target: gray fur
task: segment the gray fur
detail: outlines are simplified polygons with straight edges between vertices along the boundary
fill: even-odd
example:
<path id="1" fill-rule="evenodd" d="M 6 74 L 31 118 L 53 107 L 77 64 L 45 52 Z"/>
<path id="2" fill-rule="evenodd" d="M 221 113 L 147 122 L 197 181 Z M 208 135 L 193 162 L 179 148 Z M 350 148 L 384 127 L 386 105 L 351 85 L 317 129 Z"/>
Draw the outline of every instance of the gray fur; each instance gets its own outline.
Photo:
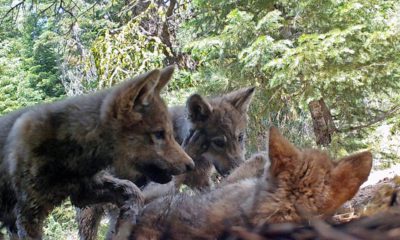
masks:
<path id="1" fill-rule="evenodd" d="M 171 180 L 171 174 L 178 174 L 194 167 L 193 161 L 179 146 L 172 137 L 172 126 L 165 105 L 159 96 L 160 88 L 156 87 L 160 82 L 164 87 L 168 80 L 162 75 L 166 70 L 170 76 L 173 68 L 169 67 L 161 71 L 155 70 L 127 81 L 113 88 L 89 95 L 79 96 L 48 104 L 44 104 L 14 112 L 0 118 L 0 148 L 1 154 L 0 191 L 2 195 L 0 203 L 0 219 L 10 230 L 18 229 L 19 238 L 40 239 L 42 235 L 42 223 L 52 209 L 69 196 L 73 204 L 80 207 L 101 202 L 109 202 L 118 206 L 121 210 L 119 221 L 132 221 L 143 203 L 143 197 L 137 186 L 129 181 L 116 178 L 101 170 L 113 167 L 116 171 L 126 168 L 132 168 L 159 181 Z M 155 138 L 154 131 L 163 131 L 163 139 Z M 154 175 L 153 169 L 159 172 L 159 176 Z"/>

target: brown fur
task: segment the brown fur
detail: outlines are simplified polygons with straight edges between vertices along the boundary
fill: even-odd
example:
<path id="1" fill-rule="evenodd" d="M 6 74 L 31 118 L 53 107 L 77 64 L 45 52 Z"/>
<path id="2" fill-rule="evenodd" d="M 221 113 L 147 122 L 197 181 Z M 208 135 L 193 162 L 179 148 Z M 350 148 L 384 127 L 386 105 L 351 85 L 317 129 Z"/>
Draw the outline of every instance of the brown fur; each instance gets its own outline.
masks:
<path id="1" fill-rule="evenodd" d="M 94 94 L 75 97 L 54 103 L 41 105 L 15 112 L 0 118 L 1 167 L 0 192 L 10 193 L 7 200 L 2 196 L 0 209 L 7 212 L 1 214 L 2 220 L 11 227 L 15 227 L 15 215 L 20 238 L 41 239 L 43 221 L 51 210 L 69 196 L 75 205 L 82 206 L 99 202 L 112 202 L 122 209 L 120 219 L 132 219 L 144 201 L 139 188 L 129 181 L 118 179 L 101 170 L 111 166 L 118 172 L 128 168 L 144 174 L 155 181 L 166 182 L 171 179 L 171 174 L 179 174 L 194 167 L 193 161 L 174 140 L 172 126 L 167 109 L 160 97 L 160 92 L 170 79 L 174 67 L 168 67 L 161 71 L 154 70 L 127 81 L 116 87 Z"/>
<path id="2" fill-rule="evenodd" d="M 199 95 L 195 94 L 190 97 L 187 102 L 187 113 L 189 121 L 181 118 L 186 114 L 172 114 L 175 128 L 174 129 L 178 136 L 187 136 L 187 134 L 178 134 L 183 131 L 188 132 L 188 129 L 192 129 L 203 130 L 210 144 L 209 149 L 202 155 L 206 161 L 213 163 L 219 173 L 223 175 L 229 174 L 231 170 L 240 165 L 244 160 L 245 148 L 244 143 L 247 124 L 247 113 L 254 91 L 254 87 L 241 89 L 224 95 L 220 97 L 205 99 Z M 183 111 L 182 108 L 171 109 L 173 113 L 177 111 Z"/>
<path id="3" fill-rule="evenodd" d="M 100 204 L 102 205 L 100 207 L 95 205 L 90 207 L 81 209 L 77 208 L 77 216 L 81 216 L 81 212 L 79 211 L 85 211 L 86 218 L 77 217 L 77 221 L 79 226 L 81 226 L 80 231 L 87 233 L 87 234 L 96 236 L 101 218 L 101 217 L 104 213 L 103 208 L 104 204 Z M 90 220 L 92 221 L 87 221 L 87 219 L 93 219 L 96 221 Z"/>
<path id="4" fill-rule="evenodd" d="M 174 130 L 177 141 L 184 143 L 184 136 L 188 136 L 191 130 L 200 131 L 204 136 L 206 140 L 200 143 L 209 145 L 208 149 L 200 153 L 197 149 L 193 150 L 199 154 L 189 154 L 194 159 L 196 166 L 194 170 L 174 177 L 174 184 L 171 183 L 163 185 L 155 184 L 150 185 L 144 189 L 144 193 L 147 203 L 166 194 L 173 193 L 183 184 L 198 190 L 204 190 L 208 188 L 212 185 L 211 177 L 214 166 L 220 174 L 226 175 L 242 163 L 243 163 L 245 151 L 245 133 L 248 118 L 247 113 L 254 91 L 254 87 L 241 89 L 215 98 L 206 99 L 196 93 L 187 99 L 186 110 L 182 107 L 175 107 L 170 109 L 174 125 Z M 200 144 L 192 143 L 185 148 L 188 153 L 188 147 L 195 147 Z"/>
<path id="5" fill-rule="evenodd" d="M 174 181 L 167 184 L 149 184 L 143 191 L 146 203 L 167 194 L 174 193 L 183 183 L 192 188 L 203 190 L 211 186 L 211 176 L 214 165 L 221 174 L 226 175 L 230 171 L 242 163 L 245 150 L 244 146 L 245 132 L 247 125 L 247 111 L 254 92 L 254 87 L 241 89 L 218 97 L 207 99 L 197 94 L 195 94 L 188 98 L 186 106 L 179 106 L 170 108 L 175 136 L 178 143 L 182 144 L 184 149 L 193 159 L 196 165 L 195 169 L 185 174 L 174 177 Z M 79 231 L 81 238 L 87 240 L 96 239 L 95 231 L 89 230 L 88 226 L 92 226 L 99 222 L 92 213 L 94 209 L 81 209 L 78 215 Z M 126 170 L 123 172 L 119 170 L 119 174 L 123 173 L 123 177 L 135 182 L 139 176 L 135 173 Z M 113 216 L 118 216 L 118 209 L 111 209 L 107 208 L 103 209 L 101 205 L 96 205 L 97 211 L 106 211 L 111 212 Z M 223 147 L 215 145 L 215 138 L 223 139 Z M 108 234 L 108 238 L 112 237 L 115 230 L 111 226 Z M 115 223 L 115 218 L 110 220 Z"/>
<path id="6" fill-rule="evenodd" d="M 238 182 L 241 180 L 254 178 L 258 178 L 262 176 L 264 171 L 264 166 L 269 163 L 269 162 L 266 157 L 267 153 L 257 153 L 259 154 L 254 154 L 251 158 L 247 160 L 243 163 L 221 182 L 220 186 L 221 186 L 233 183 Z"/>
<path id="7" fill-rule="evenodd" d="M 266 223 L 277 223 L 291 221 L 300 221 L 304 215 L 315 216 L 325 215 L 333 213 L 338 207 L 355 194 L 359 187 L 368 177 L 372 164 L 372 157 L 370 152 L 364 152 L 352 155 L 340 160 L 337 164 L 329 159 L 327 154 L 317 150 L 299 150 L 287 141 L 275 128 L 270 128 L 269 160 L 265 159 L 267 163 L 264 173 L 260 179 L 247 179 L 220 187 L 203 195 L 193 196 L 182 194 L 157 200 L 147 205 L 141 213 L 139 223 L 134 228 L 131 239 L 217 239 L 228 226 L 245 226 L 249 224 L 256 226 Z"/>

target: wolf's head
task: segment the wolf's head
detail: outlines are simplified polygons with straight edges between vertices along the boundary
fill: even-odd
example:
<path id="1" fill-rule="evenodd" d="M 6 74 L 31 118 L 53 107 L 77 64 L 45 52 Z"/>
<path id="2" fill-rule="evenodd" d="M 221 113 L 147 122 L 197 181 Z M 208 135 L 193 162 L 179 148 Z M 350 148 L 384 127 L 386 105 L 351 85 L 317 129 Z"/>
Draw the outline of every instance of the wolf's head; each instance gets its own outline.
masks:
<path id="1" fill-rule="evenodd" d="M 134 167 L 154 181 L 164 183 L 171 180 L 171 175 L 180 174 L 189 169 L 194 169 L 194 163 L 174 139 L 171 120 L 166 106 L 160 96 L 160 91 L 170 80 L 174 70 L 174 66 L 170 66 L 161 70 L 154 70 L 141 75 L 129 80 L 114 88 L 106 97 L 101 108 L 101 116 L 102 122 L 112 133 L 114 144 L 115 159 L 113 164 L 117 172 L 122 169 Z"/>
<path id="2" fill-rule="evenodd" d="M 367 151 L 351 155 L 337 161 L 332 161 L 325 152 L 317 150 L 299 150 L 281 135 L 275 127 L 270 128 L 269 152 L 270 164 L 269 168 L 265 168 L 264 176 L 270 182 L 275 185 L 277 192 L 284 192 L 286 196 L 278 201 L 283 201 L 288 198 L 287 206 L 299 207 L 300 213 L 314 214 L 321 215 L 331 214 L 346 201 L 352 198 L 358 190 L 362 183 L 367 180 L 372 166 L 372 157 L 371 152 Z M 266 202 L 264 208 L 271 208 L 271 202 Z M 285 219 L 288 220 L 295 220 L 296 216 L 294 219 Z M 295 214 L 296 210 L 291 212 Z"/>
<path id="3" fill-rule="evenodd" d="M 192 129 L 202 129 L 206 135 L 210 145 L 208 149 L 203 155 L 205 159 L 213 163 L 219 173 L 225 175 L 244 161 L 245 148 L 244 143 L 247 124 L 247 113 L 255 88 L 250 87 L 238 90 L 219 97 L 208 100 L 197 94 L 192 95 L 187 101 L 187 107 L 188 117 L 192 125 Z"/>

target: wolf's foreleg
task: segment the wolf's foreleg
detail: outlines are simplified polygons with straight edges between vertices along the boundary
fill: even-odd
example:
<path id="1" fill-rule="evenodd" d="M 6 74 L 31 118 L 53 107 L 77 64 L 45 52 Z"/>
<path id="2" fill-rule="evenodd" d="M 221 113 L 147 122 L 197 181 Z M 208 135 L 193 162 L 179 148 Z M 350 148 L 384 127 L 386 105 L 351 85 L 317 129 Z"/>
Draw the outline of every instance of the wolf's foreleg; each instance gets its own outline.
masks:
<path id="1" fill-rule="evenodd" d="M 267 153 L 263 152 L 261 152 L 251 156 L 250 158 L 243 163 L 237 168 L 229 175 L 224 180 L 220 185 L 221 186 L 241 181 L 242 180 L 249 178 L 258 178 L 262 176 L 264 172 L 264 168 L 266 168 L 266 164 L 270 164 L 269 159 Z"/>
<path id="2" fill-rule="evenodd" d="M 7 232 L 10 240 L 17 240 L 19 239 L 18 234 L 18 230 L 16 225 L 12 225 L 14 226 L 7 226 Z M 0 239 L 1 240 L 1 236 Z"/>
<path id="3" fill-rule="evenodd" d="M 117 231 L 117 226 L 119 223 L 119 219 L 120 211 L 119 209 L 114 207 L 114 208 L 111 207 L 107 209 L 107 214 L 109 218 L 109 225 L 106 236 L 105 240 L 115 239 Z"/>
<path id="4" fill-rule="evenodd" d="M 195 169 L 189 172 L 176 176 L 174 180 L 177 190 L 183 184 L 185 184 L 192 188 L 197 189 L 203 190 L 208 188 L 212 186 L 211 177 L 212 163 L 205 159 L 202 155 L 209 147 L 210 143 L 205 133 L 201 130 L 191 130 L 188 136 L 183 140 L 182 146 L 187 154 L 194 160 L 195 164 Z"/>
<path id="5" fill-rule="evenodd" d="M 100 221 L 104 212 L 104 207 L 102 207 L 106 205 L 100 204 L 96 204 L 81 208 L 76 208 L 76 220 L 78 224 L 79 239 L 84 240 L 93 240 L 97 239 L 97 234 Z"/>
<path id="6" fill-rule="evenodd" d="M 183 183 L 193 189 L 204 190 L 209 189 L 213 184 L 211 179 L 213 164 L 206 159 L 202 157 L 199 157 L 195 159 L 196 168 L 187 174 L 183 174 L 176 177 L 176 182 L 177 186 L 178 186 Z"/>
<path id="7" fill-rule="evenodd" d="M 132 182 L 127 180 L 119 179 L 106 172 L 101 172 L 94 177 L 86 180 L 81 184 L 81 189 L 78 193 L 71 196 L 71 202 L 78 207 L 83 207 L 91 204 L 102 203 L 113 203 L 121 210 L 117 221 L 117 227 L 122 224 L 127 224 L 134 225 L 136 222 L 136 217 L 138 214 L 140 209 L 144 204 L 144 198 L 139 188 Z"/>
<path id="8" fill-rule="evenodd" d="M 42 239 L 42 233 L 43 223 L 49 212 L 53 208 L 45 207 L 46 205 L 51 206 L 42 202 L 34 197 L 37 194 L 31 192 L 25 192 L 19 195 L 16 210 L 17 208 L 17 219 L 16 223 L 18 230 L 18 235 L 20 239 Z"/>

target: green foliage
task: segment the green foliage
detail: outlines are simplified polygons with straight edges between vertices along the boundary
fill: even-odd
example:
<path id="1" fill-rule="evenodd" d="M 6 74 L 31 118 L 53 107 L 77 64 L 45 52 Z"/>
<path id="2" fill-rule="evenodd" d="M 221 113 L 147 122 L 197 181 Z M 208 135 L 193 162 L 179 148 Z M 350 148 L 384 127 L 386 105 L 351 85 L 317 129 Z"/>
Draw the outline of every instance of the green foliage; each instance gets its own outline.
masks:
<path id="1" fill-rule="evenodd" d="M 47 240 L 70 239 L 74 239 L 73 237 L 74 235 L 76 239 L 77 231 L 77 224 L 75 220 L 75 209 L 72 205 L 70 201 L 65 201 L 61 206 L 54 209 L 52 213 L 47 219 L 45 223 L 44 232 L 44 239 Z"/>
<path id="2" fill-rule="evenodd" d="M 311 134 L 299 137 L 297 133 L 300 129 L 305 129 L 310 122 L 307 103 L 312 100 L 323 98 L 330 109 L 341 137 L 340 146 L 348 150 L 360 148 L 360 144 L 354 143 L 367 136 L 373 128 L 364 128 L 386 113 L 388 118 L 394 118 L 395 114 L 389 114 L 398 104 L 398 92 L 400 88 L 399 69 L 400 32 L 393 20 L 398 15 L 398 9 L 395 1 L 330 1 L 304 0 L 302 1 L 278 1 L 272 6 L 266 2 L 261 8 L 254 8 L 257 2 L 241 1 L 232 4 L 228 1 L 204 2 L 194 0 L 193 5 L 196 17 L 184 25 L 183 32 L 191 32 L 192 40 L 186 40 L 183 50 L 191 54 L 200 64 L 199 70 L 209 82 L 214 82 L 212 78 L 227 79 L 226 84 L 211 88 L 216 92 L 248 85 L 257 85 L 259 93 L 252 108 L 252 118 L 255 122 L 254 131 L 259 132 L 266 127 L 264 123 L 274 123 L 279 126 L 286 125 L 302 143 L 310 142 Z M 212 22 L 217 31 L 209 32 L 204 27 L 204 22 Z M 298 121 L 302 126 L 287 126 L 282 115 L 289 117 L 292 124 Z M 331 148 L 336 152 L 340 153 L 340 147 Z M 252 143 L 259 141 L 253 138 Z M 208 86 L 203 87 L 209 91 Z M 345 140 L 351 138 L 355 141 Z"/>
<path id="3" fill-rule="evenodd" d="M 136 31 L 139 28 L 140 18 L 131 21 L 116 32 L 112 34 L 108 30 L 93 43 L 92 51 L 95 59 L 95 65 L 99 75 L 98 84 L 98 88 L 102 88 L 113 85 L 133 75 L 138 72 L 144 72 L 145 70 L 160 67 L 165 57 L 163 53 L 166 49 L 158 37 L 149 37 L 140 31 Z"/>
<path id="4" fill-rule="evenodd" d="M 0 113 L 6 113 L 21 107 L 32 105 L 38 102 L 49 101 L 62 97 L 65 91 L 61 82 L 58 69 L 58 62 L 61 56 L 59 52 L 58 35 L 54 33 L 55 27 L 52 21 L 46 18 L 40 17 L 34 12 L 25 12 L 22 18 L 15 22 L 3 20 L 0 36 Z M 4 14 L 6 7 L 0 7 L 0 13 Z"/>
<path id="5" fill-rule="evenodd" d="M 24 25 L 22 40 L 24 44 L 22 51 L 22 60 L 23 58 L 22 66 L 26 73 L 25 79 L 29 82 L 30 86 L 42 95 L 42 100 L 46 97 L 57 97 L 62 95 L 64 91 L 59 75 L 57 65 L 57 61 L 60 57 L 57 51 L 59 39 L 53 31 L 53 25 L 45 19 L 39 19 L 37 16 L 33 15 L 29 17 Z"/>
<path id="6" fill-rule="evenodd" d="M 207 95 L 218 95 L 241 87 L 253 85 L 258 88 L 250 110 L 250 126 L 248 132 L 248 153 L 264 149 L 268 126 L 274 124 L 297 145 L 306 147 L 315 145 L 312 121 L 308 107 L 310 101 L 323 98 L 330 110 L 337 130 L 332 136 L 332 142 L 326 149 L 337 157 L 362 148 L 371 148 L 381 168 L 398 162 L 398 139 L 400 127 L 400 2 L 393 0 L 382 1 L 378 0 L 277 0 L 246 0 L 232 1 L 178 0 L 174 9 L 167 14 L 170 1 L 93 1 L 77 0 L 53 1 L 48 0 L 26 2 L 2 20 L 0 27 L 0 114 L 39 102 L 50 101 L 69 95 L 80 94 L 108 87 L 136 74 L 173 63 L 180 67 L 164 94 L 169 105 L 182 104 L 191 93 L 198 92 Z M 73 218 L 74 210 L 67 202 L 62 208 L 57 208 L 48 220 L 45 231 L 48 239 L 65 238 L 76 230 Z M 4 16 L 12 5 L 12 1 L 0 0 L 0 15 Z M 105 235 L 105 227 L 101 226 L 101 235 Z"/>

